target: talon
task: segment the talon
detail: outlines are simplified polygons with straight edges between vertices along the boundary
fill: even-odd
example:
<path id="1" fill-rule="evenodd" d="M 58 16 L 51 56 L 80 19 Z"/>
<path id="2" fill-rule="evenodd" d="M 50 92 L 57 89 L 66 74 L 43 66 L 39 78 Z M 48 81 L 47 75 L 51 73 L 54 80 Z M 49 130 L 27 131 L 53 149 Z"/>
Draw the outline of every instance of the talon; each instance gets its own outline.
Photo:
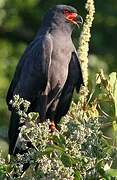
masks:
<path id="1" fill-rule="evenodd" d="M 56 128 L 54 121 L 52 121 L 49 126 L 49 132 L 53 132 L 57 129 Z"/>

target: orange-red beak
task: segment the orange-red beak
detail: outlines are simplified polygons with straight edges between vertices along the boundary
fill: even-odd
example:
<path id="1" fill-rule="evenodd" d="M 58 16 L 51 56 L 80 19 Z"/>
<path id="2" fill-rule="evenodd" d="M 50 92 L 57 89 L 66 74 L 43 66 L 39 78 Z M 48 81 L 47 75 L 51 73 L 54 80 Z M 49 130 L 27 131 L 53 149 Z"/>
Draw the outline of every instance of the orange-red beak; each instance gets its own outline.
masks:
<path id="1" fill-rule="evenodd" d="M 79 15 L 76 13 L 67 12 L 65 11 L 64 13 L 67 20 L 72 23 L 77 25 L 78 27 L 83 24 L 83 18 Z"/>

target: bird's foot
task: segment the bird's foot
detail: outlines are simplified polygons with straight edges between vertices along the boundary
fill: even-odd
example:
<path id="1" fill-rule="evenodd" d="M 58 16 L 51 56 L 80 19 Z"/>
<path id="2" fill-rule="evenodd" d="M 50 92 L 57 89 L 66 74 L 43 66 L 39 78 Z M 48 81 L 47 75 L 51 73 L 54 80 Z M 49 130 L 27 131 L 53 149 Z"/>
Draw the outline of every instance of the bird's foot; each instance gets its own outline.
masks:
<path id="1" fill-rule="evenodd" d="M 56 131 L 56 127 L 54 121 L 51 121 L 50 125 L 49 126 L 49 132 L 51 132 L 51 133 L 55 131 Z"/>

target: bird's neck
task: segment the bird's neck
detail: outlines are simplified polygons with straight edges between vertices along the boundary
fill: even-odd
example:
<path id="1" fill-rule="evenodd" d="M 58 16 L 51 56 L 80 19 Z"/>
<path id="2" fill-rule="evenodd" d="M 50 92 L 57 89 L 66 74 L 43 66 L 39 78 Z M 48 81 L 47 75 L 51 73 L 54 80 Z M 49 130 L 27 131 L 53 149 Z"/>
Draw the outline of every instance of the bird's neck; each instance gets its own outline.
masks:
<path id="1" fill-rule="evenodd" d="M 54 20 L 50 21 L 45 21 L 45 22 L 42 26 L 40 30 L 41 32 L 45 34 L 47 31 L 54 32 L 56 32 L 57 34 L 57 32 L 62 34 L 62 32 L 64 36 L 65 35 L 72 37 L 71 36 L 73 30 L 73 26 L 66 22 L 62 22 L 62 20 L 60 21 L 52 19 Z"/>
<path id="2" fill-rule="evenodd" d="M 69 24 L 60 22 L 52 22 L 50 26 L 51 31 L 60 32 L 64 34 L 64 35 L 68 35 L 71 36 L 73 29 Z"/>

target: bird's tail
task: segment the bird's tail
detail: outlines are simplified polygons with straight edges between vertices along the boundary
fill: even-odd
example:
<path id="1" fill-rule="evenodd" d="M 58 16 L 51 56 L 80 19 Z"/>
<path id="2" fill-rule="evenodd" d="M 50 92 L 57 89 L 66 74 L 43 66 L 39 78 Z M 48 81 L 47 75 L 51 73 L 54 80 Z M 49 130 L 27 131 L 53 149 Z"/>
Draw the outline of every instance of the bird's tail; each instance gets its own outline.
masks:
<path id="1" fill-rule="evenodd" d="M 16 153 L 16 146 L 20 130 L 19 131 L 19 126 L 20 118 L 18 114 L 14 109 L 11 114 L 10 122 L 8 134 L 9 142 L 9 154 L 11 155 L 15 155 Z"/>

